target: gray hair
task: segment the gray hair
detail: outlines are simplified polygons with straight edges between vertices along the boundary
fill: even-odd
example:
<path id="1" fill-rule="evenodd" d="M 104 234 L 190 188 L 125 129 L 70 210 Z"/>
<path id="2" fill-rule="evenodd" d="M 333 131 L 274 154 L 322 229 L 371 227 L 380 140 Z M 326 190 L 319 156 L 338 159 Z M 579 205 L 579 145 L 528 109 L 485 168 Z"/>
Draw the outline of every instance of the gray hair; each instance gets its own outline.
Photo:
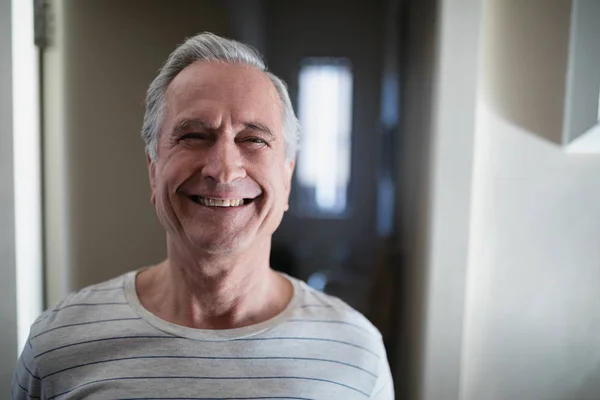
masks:
<path id="1" fill-rule="evenodd" d="M 246 64 L 257 68 L 265 73 L 274 85 L 281 100 L 283 115 L 283 132 L 285 143 L 287 160 L 294 160 L 298 146 L 299 134 L 299 123 L 294 111 L 286 85 L 280 78 L 269 72 L 263 59 L 259 52 L 252 47 L 236 41 L 220 37 L 211 33 L 205 32 L 189 38 L 172 52 L 156 78 L 150 84 L 146 97 L 146 108 L 141 135 L 144 140 L 147 152 L 152 160 L 156 161 L 159 131 L 165 107 L 164 103 L 166 90 L 171 82 L 184 68 L 197 61 L 215 61 Z"/>

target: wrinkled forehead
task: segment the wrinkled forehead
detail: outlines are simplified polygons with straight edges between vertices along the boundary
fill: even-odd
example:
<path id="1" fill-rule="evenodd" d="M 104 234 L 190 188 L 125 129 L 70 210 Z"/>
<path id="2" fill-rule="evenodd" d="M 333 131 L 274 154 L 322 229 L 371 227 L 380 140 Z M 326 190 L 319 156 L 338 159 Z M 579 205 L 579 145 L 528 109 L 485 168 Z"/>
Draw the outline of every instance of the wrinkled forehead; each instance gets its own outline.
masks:
<path id="1" fill-rule="evenodd" d="M 169 85 L 165 94 L 166 122 L 174 123 L 179 118 L 230 118 L 233 124 L 242 121 L 254 120 L 268 126 L 274 132 L 282 133 L 282 105 L 277 91 L 274 85 L 265 73 L 254 67 L 246 65 L 215 62 L 200 61 L 192 64 L 180 72 Z"/>

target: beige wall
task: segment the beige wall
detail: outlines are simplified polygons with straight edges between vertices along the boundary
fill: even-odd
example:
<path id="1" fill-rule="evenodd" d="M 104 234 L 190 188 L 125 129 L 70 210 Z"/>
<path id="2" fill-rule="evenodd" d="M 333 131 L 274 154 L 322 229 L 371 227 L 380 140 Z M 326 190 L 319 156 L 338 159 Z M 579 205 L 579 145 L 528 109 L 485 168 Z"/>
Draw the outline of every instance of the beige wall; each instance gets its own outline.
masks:
<path id="1" fill-rule="evenodd" d="M 54 37 L 46 55 L 45 75 L 46 135 L 46 182 L 47 289 L 49 306 L 53 304 L 70 291 L 158 261 L 165 255 L 163 232 L 156 219 L 150 201 L 143 143 L 140 137 L 145 90 L 168 54 L 186 37 L 205 30 L 223 34 L 226 28 L 225 14 L 219 2 L 183 0 L 172 1 L 144 0 L 64 0 L 53 2 L 53 12 L 56 19 Z"/>
<path id="2" fill-rule="evenodd" d="M 597 338 L 600 326 L 600 156 L 570 156 L 555 143 L 561 125 L 570 2 L 539 0 L 488 0 L 486 7 L 484 23 L 482 78 L 475 150 L 470 256 L 463 351 L 462 398 L 466 400 L 484 399 L 571 400 L 597 399 L 600 392 L 600 343 Z M 528 76 L 536 81 L 522 81 Z"/>

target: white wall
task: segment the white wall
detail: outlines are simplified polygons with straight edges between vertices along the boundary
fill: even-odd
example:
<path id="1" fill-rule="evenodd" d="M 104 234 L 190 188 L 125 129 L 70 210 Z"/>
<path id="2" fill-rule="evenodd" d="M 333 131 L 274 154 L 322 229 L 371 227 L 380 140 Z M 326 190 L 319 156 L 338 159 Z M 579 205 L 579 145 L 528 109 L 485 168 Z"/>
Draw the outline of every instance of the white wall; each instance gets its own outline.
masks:
<path id="1" fill-rule="evenodd" d="M 409 64 L 406 71 L 403 115 L 406 156 L 404 189 L 408 196 L 400 206 L 401 245 L 405 282 L 405 330 L 399 340 L 405 341 L 396 359 L 406 358 L 407 382 L 397 377 L 407 399 L 515 400 L 580 400 L 600 398 L 600 344 L 597 339 L 600 322 L 600 156 L 569 156 L 559 145 L 563 116 L 571 2 L 540 0 L 485 0 L 475 1 L 445 0 L 432 7 L 434 16 L 420 19 L 422 28 L 412 28 Z M 411 12 L 424 8 L 417 2 Z"/>
<path id="2" fill-rule="evenodd" d="M 460 375 L 460 358 L 462 342 L 466 267 L 468 258 L 471 185 L 477 78 L 479 62 L 479 35 L 481 23 L 481 0 L 452 1 L 448 0 L 440 3 L 438 60 L 437 69 L 437 87 L 433 110 L 435 114 L 432 130 L 429 187 L 431 199 L 428 225 L 430 232 L 427 251 L 428 269 L 425 289 L 426 297 L 425 307 L 422 394 L 423 398 L 433 400 L 457 397 L 459 393 Z"/>
<path id="3" fill-rule="evenodd" d="M 395 356 L 399 366 L 396 380 L 399 398 L 436 400 L 458 399 L 460 388 L 465 288 L 469 250 L 469 230 L 474 134 L 475 130 L 480 34 L 483 0 L 444 0 L 440 1 L 415 1 L 403 10 L 407 13 L 406 42 L 403 52 L 406 56 L 402 80 L 402 109 L 401 182 L 398 195 L 400 266 L 402 271 L 401 302 L 398 352 Z"/>
<path id="4" fill-rule="evenodd" d="M 554 115 L 564 99 L 564 75 L 559 72 L 565 70 L 570 2 L 539 0 L 520 1 L 489 0 L 485 6 L 482 77 L 475 150 L 471 236 L 462 373 L 462 399 L 590 400 L 600 398 L 600 209 L 600 156 L 567 155 L 553 140 L 562 120 L 562 114 Z M 537 75 L 536 82 L 523 82 L 522 77 Z M 543 93 L 529 92 L 536 84 Z M 528 48 L 528 53 L 514 50 Z"/>

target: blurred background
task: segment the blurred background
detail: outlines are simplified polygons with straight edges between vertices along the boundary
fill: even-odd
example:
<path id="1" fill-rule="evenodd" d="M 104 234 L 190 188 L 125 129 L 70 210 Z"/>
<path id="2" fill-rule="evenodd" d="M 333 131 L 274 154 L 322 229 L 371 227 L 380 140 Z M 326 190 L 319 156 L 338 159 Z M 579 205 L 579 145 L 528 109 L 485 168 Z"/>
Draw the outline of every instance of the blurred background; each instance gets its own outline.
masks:
<path id="1" fill-rule="evenodd" d="M 287 83 L 302 126 L 301 144 L 288 212 L 273 239 L 272 267 L 307 281 L 311 286 L 337 296 L 366 315 L 382 331 L 399 399 L 488 399 L 561 400 L 600 399 L 600 139 L 600 2 L 596 0 L 169 0 L 0 0 L 0 258 L 0 338 L 0 391 L 8 388 L 14 364 L 35 317 L 70 292 L 161 260 L 165 257 L 164 234 L 151 206 L 143 142 L 140 136 L 145 90 L 170 52 L 187 37 L 205 30 L 248 43 L 263 53 L 270 69 Z"/>

